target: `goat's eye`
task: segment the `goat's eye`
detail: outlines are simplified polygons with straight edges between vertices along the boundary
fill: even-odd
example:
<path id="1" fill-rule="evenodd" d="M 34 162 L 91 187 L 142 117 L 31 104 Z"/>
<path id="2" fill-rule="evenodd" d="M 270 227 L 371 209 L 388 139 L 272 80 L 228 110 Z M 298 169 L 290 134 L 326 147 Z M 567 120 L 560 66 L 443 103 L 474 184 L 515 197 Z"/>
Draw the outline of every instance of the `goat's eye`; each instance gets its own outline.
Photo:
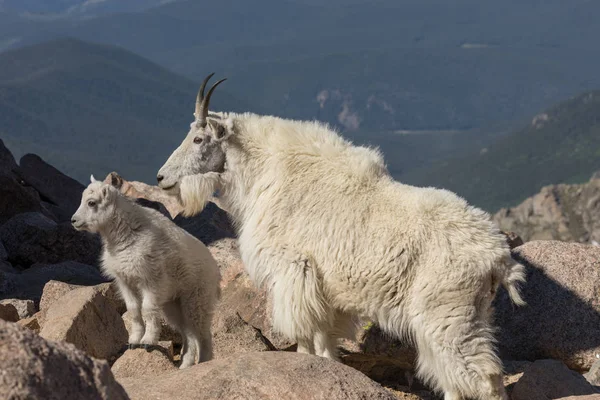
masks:
<path id="1" fill-rule="evenodd" d="M 203 138 L 199 137 L 195 137 L 193 141 L 196 144 L 201 144 L 203 142 Z"/>
<path id="2" fill-rule="evenodd" d="M 92 208 L 96 206 L 96 202 L 92 200 L 91 200 L 87 202 L 88 206 Z"/>

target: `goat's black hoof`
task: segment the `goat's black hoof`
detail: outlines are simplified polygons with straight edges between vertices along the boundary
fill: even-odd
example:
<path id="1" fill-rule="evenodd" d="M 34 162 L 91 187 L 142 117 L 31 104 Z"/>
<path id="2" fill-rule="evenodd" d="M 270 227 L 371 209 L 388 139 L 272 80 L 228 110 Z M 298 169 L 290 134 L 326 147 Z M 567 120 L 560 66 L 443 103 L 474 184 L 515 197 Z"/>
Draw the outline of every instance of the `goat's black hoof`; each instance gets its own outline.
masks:
<path id="1" fill-rule="evenodd" d="M 151 351 L 153 346 L 149 344 L 143 344 L 140 346 L 148 352 L 150 352 Z"/>

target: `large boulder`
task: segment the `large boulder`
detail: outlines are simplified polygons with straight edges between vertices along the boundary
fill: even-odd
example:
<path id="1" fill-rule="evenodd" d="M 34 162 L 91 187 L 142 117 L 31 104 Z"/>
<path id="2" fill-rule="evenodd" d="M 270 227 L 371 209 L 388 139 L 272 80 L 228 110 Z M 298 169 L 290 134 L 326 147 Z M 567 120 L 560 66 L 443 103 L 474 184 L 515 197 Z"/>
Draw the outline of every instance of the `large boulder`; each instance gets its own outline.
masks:
<path id="1" fill-rule="evenodd" d="M 513 258 L 526 266 L 528 280 L 521 291 L 527 303 L 525 307 L 515 307 L 509 300 L 505 291 L 501 291 L 496 299 L 496 318 L 499 329 L 500 350 L 502 358 L 532 360 L 550 358 L 561 360 L 572 369 L 585 370 L 590 368 L 600 350 L 600 247 L 554 241 L 536 241 L 526 243 L 513 250 Z"/>
<path id="2" fill-rule="evenodd" d="M 553 240 L 572 241 L 585 243 L 600 242 L 600 221 L 598 217 L 600 210 L 600 181 L 595 174 L 589 182 L 581 184 L 562 184 L 547 186 L 541 189 L 539 193 L 527 199 L 518 206 L 511 208 L 503 208 L 496 213 L 493 218 L 501 229 L 516 232 L 526 241 L 537 240 Z"/>
<path id="3" fill-rule="evenodd" d="M 70 221 L 71 217 L 77 209 L 80 203 L 81 197 L 84 187 L 81 183 L 67 176 L 55 168 L 44 161 L 39 156 L 32 154 L 26 154 L 21 158 L 20 163 L 21 176 L 24 181 L 31 186 L 36 189 L 42 199 L 56 207 L 53 211 L 60 221 Z"/>
<path id="4" fill-rule="evenodd" d="M 5 146 L 0 138 L 0 200 L 0 225 L 19 213 L 34 211 L 41 211 L 40 198 L 38 193 L 33 188 L 29 187 L 21 177 L 21 172 L 12 154 Z"/>
<path id="5" fill-rule="evenodd" d="M 568 369 L 562 362 L 554 360 L 538 360 L 525 369 L 524 374 L 515 385 L 512 394 L 512 400 L 540 400 L 559 399 L 577 395 L 592 395 L 600 393 L 596 389 L 589 384 L 582 375 L 574 371 Z"/>
<path id="6" fill-rule="evenodd" d="M 278 349 L 284 349 L 294 344 L 290 340 L 272 329 L 272 298 L 264 288 L 257 288 L 247 274 L 240 256 L 236 239 L 231 238 L 224 238 L 211 243 L 208 247 L 219 266 L 222 277 L 221 283 L 222 293 L 216 315 L 228 316 L 237 315 L 250 326 L 256 329 Z M 215 330 L 220 328 L 214 325 Z"/>
<path id="7" fill-rule="evenodd" d="M 52 280 L 45 284 L 39 304 L 39 316 L 40 324 L 43 325 L 49 307 L 70 291 L 80 288 L 85 286 L 72 284 L 59 281 Z M 100 293 L 110 301 L 115 309 L 119 314 L 123 314 L 126 310 L 125 304 L 118 291 L 115 282 L 107 282 L 95 286 L 95 290 L 99 291 Z"/>
<path id="8" fill-rule="evenodd" d="M 64 343 L 55 343 L 47 341 L 30 331 L 15 324 L 0 321 L 0 390 L 0 399 L 36 399 L 53 400 L 76 399 L 127 400 L 128 396 L 123 389 L 115 380 L 106 362 L 92 359 L 71 345 Z"/>
<path id="9" fill-rule="evenodd" d="M 584 374 L 584 376 L 589 383 L 596 387 L 600 389 L 600 360 L 597 360 L 592 366 L 588 372 Z"/>
<path id="10" fill-rule="evenodd" d="M 3 242 L 8 254 L 8 258 L 12 263 L 26 268 L 34 263 L 54 263 L 69 260 L 95 265 L 97 264 L 101 246 L 99 238 L 86 232 L 79 232 L 73 229 L 69 222 L 58 224 L 49 218 L 39 213 L 24 213 L 14 217 L 0 228 L 0 238 Z"/>
<path id="11" fill-rule="evenodd" d="M 40 212 L 42 209 L 39 196 L 36 191 L 31 188 L 27 187 L 25 183 L 13 177 L 0 172 L 0 200 L 0 224 L 4 223 L 16 215 L 28 212 Z"/>
<path id="12" fill-rule="evenodd" d="M 215 360 L 178 371 L 161 375 L 160 379 L 134 378 L 120 380 L 131 399 L 163 399 L 176 398 L 180 400 L 202 399 L 295 400 L 307 399 L 315 400 L 378 399 L 395 400 L 391 393 L 359 372 L 340 363 L 320 357 L 288 352 L 264 352 L 262 353 L 246 353 L 219 360 Z"/>
<path id="13" fill-rule="evenodd" d="M 243 320 L 240 315 L 234 312 L 225 312 L 222 310 L 217 310 L 214 318 L 212 331 L 213 337 L 213 341 L 214 359 L 221 359 L 232 355 L 247 352 L 253 352 L 272 351 L 277 350 L 273 344 L 262 334 L 260 330 L 252 326 Z"/>
<path id="14" fill-rule="evenodd" d="M 114 307 L 112 302 L 106 297 L 98 287 L 82 287 L 68 293 L 53 303 L 47 311 L 40 335 L 48 340 L 65 341 L 74 345 L 79 349 L 84 351 L 92 357 L 104 359 L 114 359 L 126 345 L 128 340 L 128 334 L 121 317 Z"/>
<path id="15" fill-rule="evenodd" d="M 188 218 L 180 215 L 174 218 L 174 222 L 179 226 L 200 240 L 207 246 L 218 240 L 225 238 L 234 238 L 235 234 L 228 217 L 227 213 L 219 208 L 213 203 L 208 203 L 202 212 L 196 216 Z"/>
<path id="16" fill-rule="evenodd" d="M 151 350 L 140 349 L 132 349 L 128 350 L 116 360 L 111 369 L 114 376 L 119 380 L 127 378 L 140 377 L 145 377 L 161 375 L 168 372 L 177 370 L 172 360 L 172 354 L 169 354 L 169 350 L 155 345 Z"/>
<path id="17" fill-rule="evenodd" d="M 81 285 L 94 285 L 106 282 L 107 280 L 96 267 L 71 261 L 55 264 L 35 264 L 21 273 L 4 273 L 0 271 L 0 299 L 16 298 L 34 300 L 35 303 L 39 302 L 45 285 L 51 280 L 60 281 L 72 284 Z"/>
<path id="18" fill-rule="evenodd" d="M 0 239 L 3 243 L 8 253 L 8 258 L 11 263 L 23 267 L 28 267 L 36 263 L 46 263 L 51 264 L 69 260 L 91 265 L 97 265 L 101 248 L 100 238 L 86 232 L 78 232 L 68 223 L 58 224 L 40 213 L 23 213 L 15 216 L 0 227 Z"/>

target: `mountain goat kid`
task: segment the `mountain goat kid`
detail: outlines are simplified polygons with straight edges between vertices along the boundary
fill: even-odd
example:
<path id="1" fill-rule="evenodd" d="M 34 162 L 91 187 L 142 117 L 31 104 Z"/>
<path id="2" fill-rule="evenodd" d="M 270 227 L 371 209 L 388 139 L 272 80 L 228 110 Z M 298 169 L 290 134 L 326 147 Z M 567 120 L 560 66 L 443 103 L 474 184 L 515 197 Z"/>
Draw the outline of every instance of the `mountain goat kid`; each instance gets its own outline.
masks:
<path id="1" fill-rule="evenodd" d="M 71 221 L 74 228 L 100 234 L 103 242 L 102 269 L 106 275 L 115 279 L 121 294 L 132 317 L 132 329 L 129 339 L 129 345 L 155 345 L 160 337 L 161 313 L 167 322 L 181 333 L 183 341 L 181 369 L 194 364 L 198 349 L 200 362 L 212 359 L 212 346 L 211 323 L 216 303 L 220 295 L 220 273 L 216 262 L 204 244 L 177 226 L 170 220 L 157 211 L 139 205 L 127 198 L 111 185 L 97 181 L 92 177 L 92 182 L 83 193 L 81 204 Z"/>
<path id="2" fill-rule="evenodd" d="M 381 155 L 375 150 L 353 145 L 320 123 L 294 121 L 252 114 L 208 113 L 208 105 L 216 83 L 204 98 L 204 89 L 210 76 L 204 82 L 198 95 L 194 122 L 187 136 L 162 167 L 157 177 L 162 188 L 179 197 L 187 215 L 199 213 L 209 199 L 230 213 L 237 228 L 241 255 L 250 276 L 257 284 L 267 283 L 273 297 L 273 327 L 298 342 L 298 351 L 336 358 L 336 338 L 355 316 L 369 318 L 391 334 L 411 340 L 418 348 L 417 374 L 451 400 L 474 398 L 490 400 L 506 399 L 500 361 L 495 352 L 491 304 L 499 285 L 503 283 L 515 304 L 523 304 L 516 284 L 524 279 L 524 268 L 512 262 L 506 240 L 485 212 L 468 205 L 465 200 L 446 190 L 413 187 L 394 181 L 387 171 Z"/>

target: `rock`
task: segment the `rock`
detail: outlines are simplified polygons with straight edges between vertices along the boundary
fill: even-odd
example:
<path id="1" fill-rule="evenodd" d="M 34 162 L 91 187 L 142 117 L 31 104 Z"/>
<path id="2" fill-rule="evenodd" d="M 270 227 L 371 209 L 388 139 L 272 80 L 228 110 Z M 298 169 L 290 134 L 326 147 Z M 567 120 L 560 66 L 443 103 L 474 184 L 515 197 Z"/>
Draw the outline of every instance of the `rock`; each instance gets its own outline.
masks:
<path id="1" fill-rule="evenodd" d="M 509 245 L 510 249 L 513 249 L 524 244 L 523 240 L 519 235 L 514 232 L 502 232 L 506 237 L 508 245 Z"/>
<path id="2" fill-rule="evenodd" d="M 17 311 L 20 319 L 28 318 L 32 316 L 36 312 L 34 302 L 31 300 L 9 299 L 0 301 L 0 304 L 12 304 Z"/>
<path id="3" fill-rule="evenodd" d="M 126 378 L 141 377 L 147 377 L 160 375 L 166 372 L 178 370 L 172 362 L 172 351 L 170 356 L 168 350 L 156 345 L 150 352 L 144 349 L 134 349 L 128 350 L 121 356 L 117 360 L 113 365 L 111 370 L 114 376 L 119 380 Z"/>
<path id="4" fill-rule="evenodd" d="M 391 382 L 416 388 L 426 388 L 415 380 L 416 352 L 414 348 L 383 332 L 377 325 L 370 323 L 365 323 L 358 332 L 353 342 L 342 341 L 342 362 L 360 371 L 377 382 Z"/>
<path id="5" fill-rule="evenodd" d="M 0 319 L 6 321 L 11 322 L 15 322 L 19 320 L 19 316 L 16 308 L 11 304 L 0 304 Z"/>
<path id="6" fill-rule="evenodd" d="M 53 280 L 80 285 L 93 285 L 106 282 L 106 278 L 102 276 L 99 270 L 95 267 L 75 262 L 70 261 L 57 264 L 45 265 L 47 264 L 35 264 L 23 272 L 18 274 L 4 273 L 0 272 L 0 298 L 13 298 L 30 299 L 37 303 L 40 301 L 43 289 L 47 282 Z"/>
<path id="7" fill-rule="evenodd" d="M 584 374 L 585 379 L 592 385 L 600 388 L 600 360 L 596 360 L 588 372 Z"/>
<path id="8" fill-rule="evenodd" d="M 63 341 L 74 344 L 77 348 L 84 351 L 92 357 L 104 359 L 112 359 L 122 350 L 127 343 L 128 337 L 127 331 L 120 316 L 106 296 L 96 287 L 84 287 L 73 290 L 52 304 L 47 311 L 40 335 L 48 340 Z"/>
<path id="9" fill-rule="evenodd" d="M 585 379 L 582 375 L 569 369 L 562 362 L 554 360 L 538 360 L 525 369 L 523 376 L 516 384 L 512 392 L 512 400 L 537 400 L 558 399 L 575 395 L 589 395 L 598 393 Z"/>
<path id="10" fill-rule="evenodd" d="M 32 154 L 26 154 L 21 158 L 20 163 L 21 175 L 24 181 L 36 189 L 42 199 L 59 208 L 55 212 L 60 221 L 70 221 L 70 219 L 79 206 L 84 186 L 80 183 L 64 174 L 44 161 L 39 156 Z"/>
<path id="11" fill-rule="evenodd" d="M 258 329 L 253 327 L 242 319 L 237 313 L 227 312 L 218 309 L 214 317 L 212 330 L 213 336 L 213 342 L 214 358 L 217 359 L 225 358 L 231 355 L 249 352 L 276 351 L 275 347 Z"/>
<path id="12" fill-rule="evenodd" d="M 73 229 L 70 223 L 58 224 L 40 213 L 24 213 L 13 217 L 0 228 L 0 239 L 3 243 L 9 255 L 8 259 L 14 265 L 19 265 L 23 267 L 28 267 L 36 263 L 46 263 L 51 264 L 69 260 L 97 266 L 101 248 L 100 238 L 86 232 L 79 232 Z"/>
<path id="13" fill-rule="evenodd" d="M 540 240 L 551 240 L 572 241 L 585 243 L 600 242 L 600 220 L 598 216 L 600 212 L 600 179 L 593 178 L 588 183 L 571 185 L 563 184 L 549 186 L 542 188 L 540 192 L 514 208 L 503 208 L 492 217 L 502 230 L 517 232 L 525 241 Z"/>
<path id="14" fill-rule="evenodd" d="M 161 325 L 161 333 L 159 337 L 159 341 L 171 342 L 175 345 L 182 345 L 182 340 L 181 335 L 174 329 L 166 323 L 163 318 Z M 128 333 L 131 333 L 132 323 L 130 314 L 127 310 L 126 312 L 122 314 L 122 318 L 125 327 Z"/>
<path id="15" fill-rule="evenodd" d="M 234 238 L 235 234 L 226 212 L 222 210 L 212 203 L 208 203 L 202 212 L 198 215 L 193 217 L 187 218 L 180 215 L 174 218 L 174 222 L 179 226 L 203 242 L 207 246 L 216 241 L 225 238 Z"/>
<path id="16" fill-rule="evenodd" d="M 148 185 L 142 182 L 132 181 L 127 181 L 116 172 L 112 172 L 105 178 L 104 182 L 112 185 L 120 190 L 125 196 L 135 199 L 141 198 L 152 202 L 156 202 L 161 204 L 165 207 L 172 218 L 174 218 L 181 212 L 182 207 L 177 198 L 168 194 L 163 190 L 157 186 Z"/>
<path id="17" fill-rule="evenodd" d="M 44 285 L 42 294 L 39 302 L 40 322 L 42 326 L 47 312 L 51 305 L 61 298 L 67 293 L 80 287 L 80 286 L 59 281 L 51 280 Z"/>
<path id="18" fill-rule="evenodd" d="M 36 191 L 26 187 L 24 183 L 13 177 L 5 175 L 0 172 L 0 197 L 3 201 L 0 201 L 0 225 L 17 215 L 22 213 L 33 212 L 40 212 L 42 209 L 39 196 Z"/>
<path id="19" fill-rule="evenodd" d="M 600 354 L 600 262 L 600 247 L 553 241 L 534 241 L 525 244 L 513 250 L 513 258 L 526 266 L 527 274 L 527 282 L 523 287 L 522 294 L 528 306 L 515 307 L 509 300 L 504 290 L 500 291 L 495 302 L 500 354 L 503 359 L 528 360 L 551 358 L 563 361 L 569 368 L 582 371 L 589 369 L 596 359 L 596 354 Z"/>
<path id="20" fill-rule="evenodd" d="M 0 244 L 0 261 L 6 261 L 8 258 L 8 254 L 1 241 Z"/>
<path id="21" fill-rule="evenodd" d="M 84 286 L 71 284 L 58 281 L 49 281 L 44 287 L 39 307 L 40 311 L 40 321 L 42 325 L 47 311 L 52 304 L 69 292 Z M 116 283 L 111 282 L 95 285 L 95 289 L 104 295 L 112 304 L 115 309 L 119 314 L 123 314 L 127 310 L 123 300 L 120 296 L 116 287 Z"/>
<path id="22" fill-rule="evenodd" d="M 106 362 L 92 359 L 71 345 L 64 343 L 55 343 L 49 342 L 30 331 L 17 325 L 0 321 L 0 369 L 2 373 L 0 379 L 0 398 L 7 399 L 36 399 L 53 400 L 76 399 L 127 400 L 128 396 L 123 389 L 115 380 Z"/>
<path id="23" fill-rule="evenodd" d="M 391 393 L 359 372 L 340 363 L 324 358 L 302 354 L 285 352 L 265 352 L 261 353 L 246 353 L 219 360 L 214 360 L 174 372 L 161 375 L 160 379 L 149 380 L 142 377 L 126 379 L 120 381 L 132 400 L 141 399 L 176 398 L 180 400 L 195 399 L 235 399 L 258 400 L 279 399 L 294 400 L 309 399 L 313 400 L 378 399 L 396 399 Z"/>
<path id="24" fill-rule="evenodd" d="M 222 289 L 221 300 L 218 307 L 217 314 L 228 315 L 238 315 L 251 326 L 259 330 L 264 337 L 278 349 L 284 349 L 293 344 L 289 339 L 272 330 L 272 300 L 264 288 L 257 289 L 246 273 L 238 251 L 235 239 L 227 238 L 216 241 L 210 245 L 209 249 L 220 267 L 222 278 L 221 285 Z"/>
<path id="25" fill-rule="evenodd" d="M 21 319 L 16 323 L 20 326 L 31 330 L 39 334 L 41 328 L 40 327 L 38 319 L 35 315 L 31 317 L 23 319 Z"/>
<path id="26" fill-rule="evenodd" d="M 574 396 L 564 397 L 560 399 L 562 400 L 600 400 L 600 394 L 591 394 L 593 395 Z"/>

